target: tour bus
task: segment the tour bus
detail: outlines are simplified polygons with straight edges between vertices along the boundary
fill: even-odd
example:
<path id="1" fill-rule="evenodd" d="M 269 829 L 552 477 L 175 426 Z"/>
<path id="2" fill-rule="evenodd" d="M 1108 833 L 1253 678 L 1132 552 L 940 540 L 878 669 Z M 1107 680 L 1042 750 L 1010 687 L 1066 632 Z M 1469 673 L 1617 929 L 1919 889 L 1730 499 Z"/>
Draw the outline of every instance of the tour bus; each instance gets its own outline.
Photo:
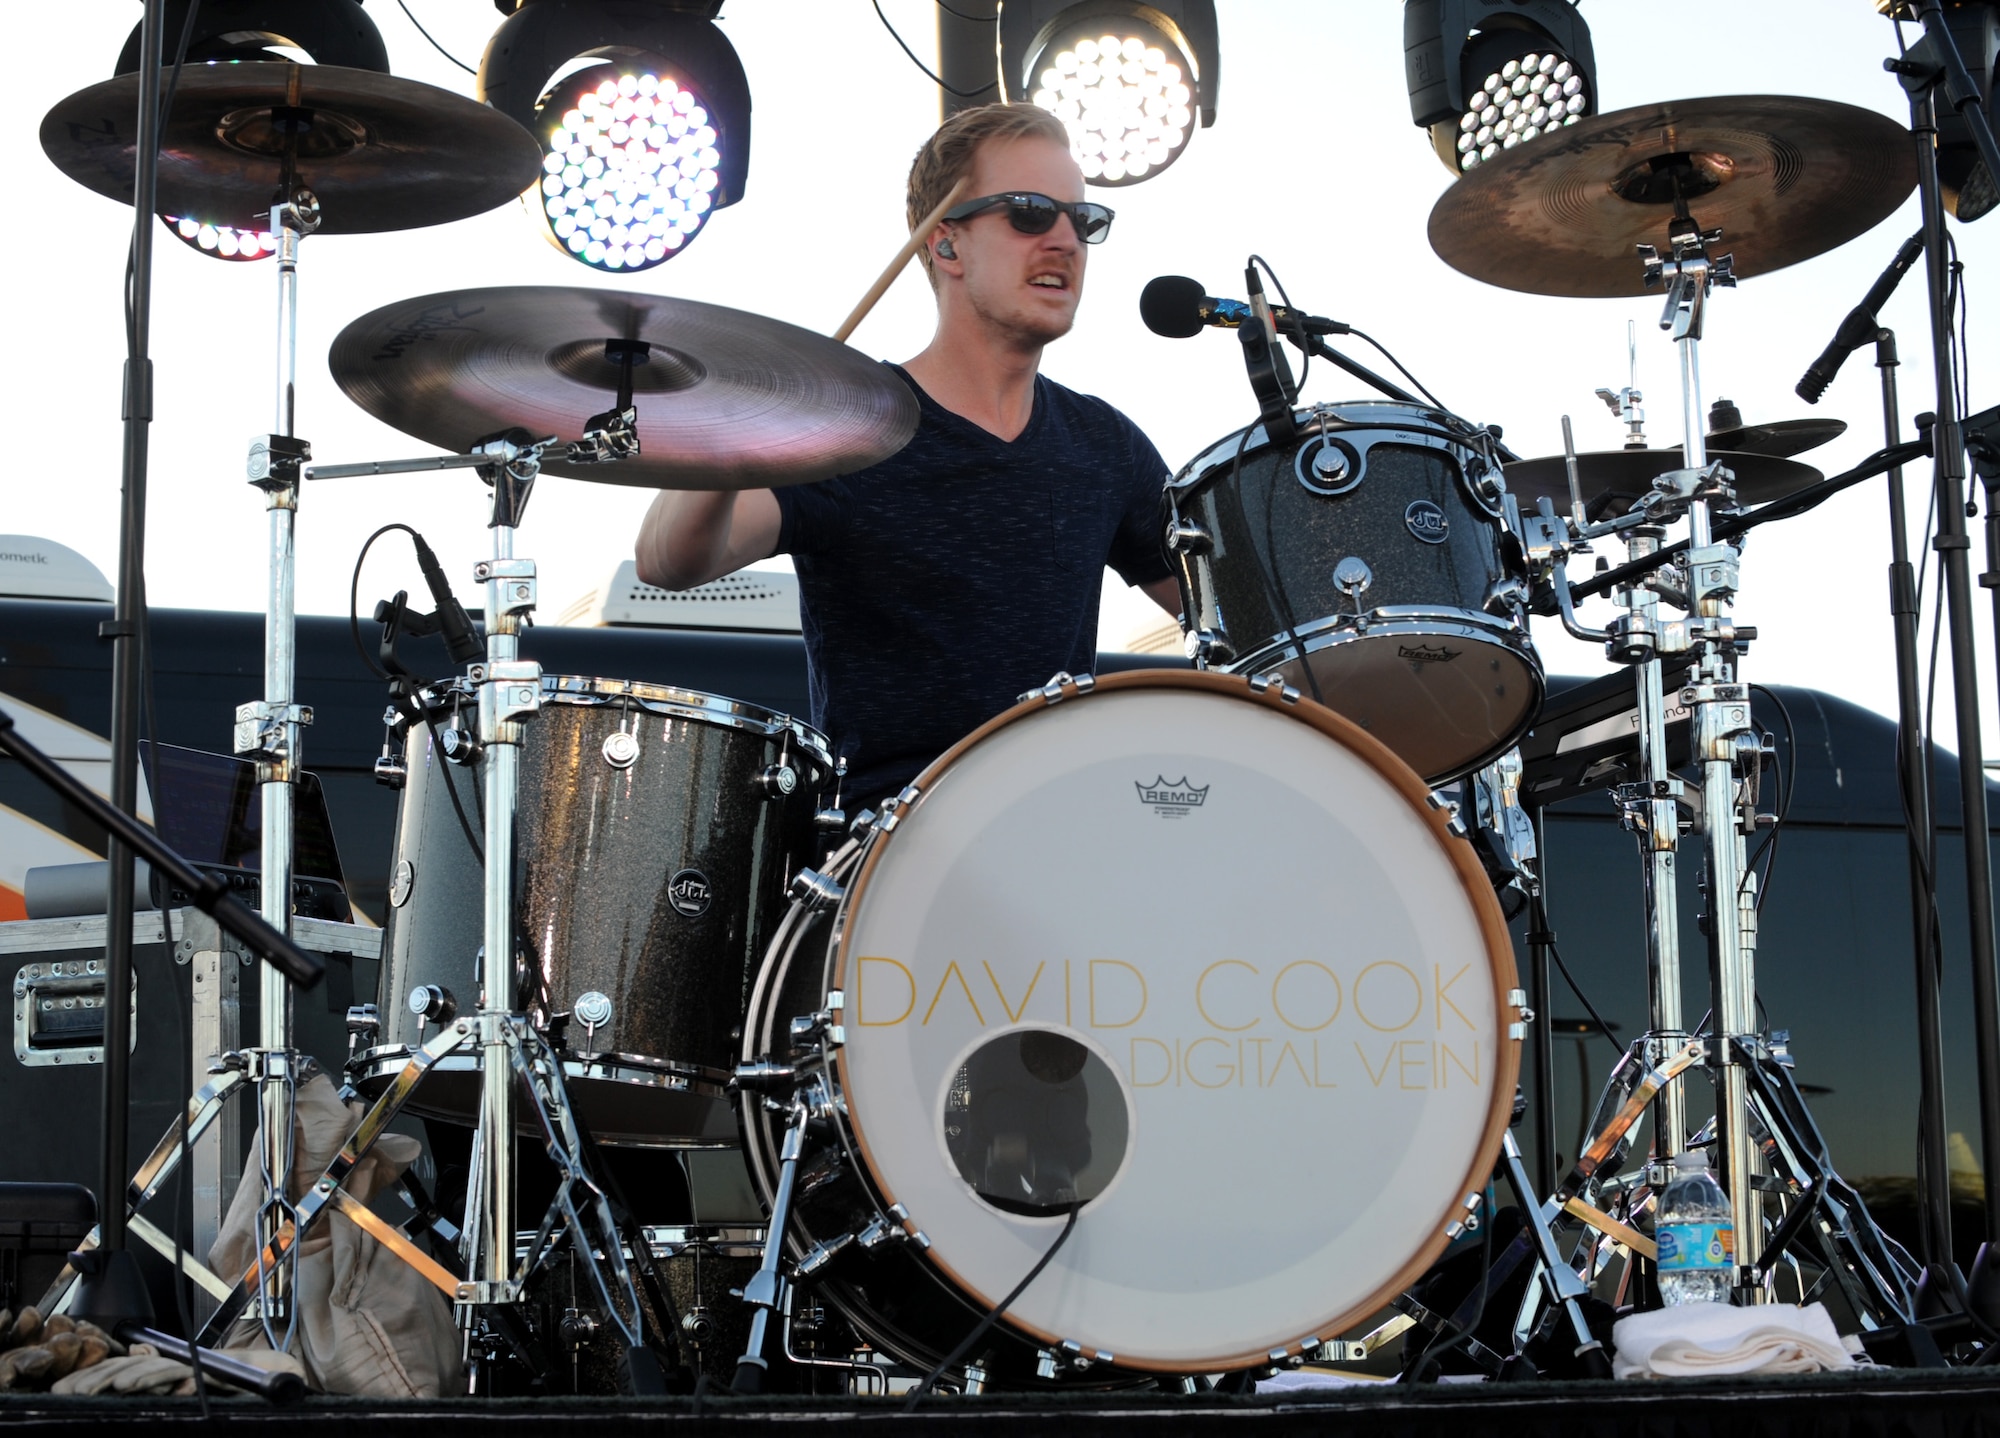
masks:
<path id="1" fill-rule="evenodd" d="M 1891 719 L 1812 689 L 1773 686 L 1757 693 L 1753 713 L 1777 755 L 1760 803 L 1784 821 L 1761 858 L 1762 904 L 1756 935 L 1757 999 L 1767 1030 L 1786 1034 L 1795 1072 L 1838 1167 L 1893 1233 L 1911 1235 L 1918 1080 L 1908 854 Z M 1608 792 L 1631 760 L 1632 709 L 1616 676 L 1588 683 L 1552 678 L 1548 706 L 1523 748 L 1522 796 L 1541 816 L 1537 862 L 1563 968 L 1536 996 L 1550 1088 L 1540 1104 L 1533 1061 L 1523 1060 L 1528 1117 L 1521 1144 L 1559 1164 L 1572 1157 L 1612 1062 L 1648 1025 L 1638 846 Z M 804 717 L 809 708 L 794 579 L 785 573 L 744 573 L 677 595 L 639 584 L 628 561 L 599 590 L 526 633 L 521 650 L 546 672 L 673 684 Z M 111 586 L 82 556 L 43 539 L 0 535 L 0 706 L 30 739 L 101 793 L 109 791 L 111 643 L 99 630 L 111 613 Z M 389 692 L 360 655 L 348 616 L 302 616 L 298 622 L 297 696 L 315 715 L 303 743 L 336 862 L 300 863 L 305 876 L 338 884 L 343 921 L 364 930 L 384 922 L 399 790 L 378 781 Z M 150 616 L 142 709 L 160 745 L 227 756 L 237 705 L 262 697 L 262 616 L 253 613 L 155 609 Z M 1978 1115 L 1955 759 L 1937 753 L 1932 798 L 1940 834 L 1935 866 L 1944 960 L 1944 1055 L 1956 1246 L 1967 1263 L 1980 1234 Z M 28 871 L 101 859 L 102 831 L 0 756 L 0 964 L 21 971 L 27 950 L 5 944 L 10 921 L 27 921 Z M 1708 1008 L 1697 836 L 1687 838 L 1680 899 L 1685 1011 L 1691 1024 Z M 340 1059 L 340 1015 L 349 1004 L 402 1000 L 375 992 L 377 965 L 361 942 L 351 964 L 330 966 L 324 997 L 300 1000 Z M 40 1125 L 70 1127 L 97 1102 L 97 1081 L 72 1067 L 66 1107 L 38 1117 L 17 1107 L 16 1156 Z M 163 1128 L 184 1095 L 134 1092 L 135 1154 Z M 457 672 L 438 637 L 401 638 L 400 660 L 427 681 Z M 148 1043 L 172 1041 L 173 1019 L 140 985 L 134 1073 Z M 1187 881 L 1201 863 L 1193 853 L 1188 874 L 1161 875 L 1161 904 L 1230 902 Z M 1155 652 L 1103 654 L 1101 670 L 1186 664 L 1164 638 Z M 1535 979 L 1517 884 L 1505 897 L 1524 979 Z M 364 598 L 359 637 L 373 654 L 381 633 Z M 24 1063 L 19 972 L 10 972 L 17 993 L 16 1060 Z M 1460 786 L 1462 813 L 1476 816 L 1471 786 Z M 1546 1136 L 1533 1129 L 1538 1106 L 1551 1118 Z M 1490 866 L 1501 883 L 1508 867 L 1504 852 Z M 140 817 L 154 814 L 142 781 Z M 79 1157 L 81 1182 L 96 1171 Z"/>

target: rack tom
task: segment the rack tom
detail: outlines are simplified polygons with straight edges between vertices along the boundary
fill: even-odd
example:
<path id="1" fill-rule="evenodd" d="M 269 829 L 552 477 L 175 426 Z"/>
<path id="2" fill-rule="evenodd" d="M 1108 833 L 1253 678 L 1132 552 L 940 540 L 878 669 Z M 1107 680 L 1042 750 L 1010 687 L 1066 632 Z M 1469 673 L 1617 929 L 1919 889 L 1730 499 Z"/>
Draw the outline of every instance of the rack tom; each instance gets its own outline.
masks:
<path id="1" fill-rule="evenodd" d="M 1476 770 L 1511 748 L 1532 723 L 1544 693 L 1543 669 L 1526 629 L 1526 573 L 1505 522 L 1500 471 L 1482 433 L 1443 411 L 1383 402 L 1319 405 L 1296 412 L 1297 437 L 1276 443 L 1262 425 L 1235 432 L 1196 457 L 1168 483 L 1167 543 L 1179 573 L 1188 652 L 1199 666 L 1252 674 L 1274 671 L 1369 731 L 1433 785 Z"/>

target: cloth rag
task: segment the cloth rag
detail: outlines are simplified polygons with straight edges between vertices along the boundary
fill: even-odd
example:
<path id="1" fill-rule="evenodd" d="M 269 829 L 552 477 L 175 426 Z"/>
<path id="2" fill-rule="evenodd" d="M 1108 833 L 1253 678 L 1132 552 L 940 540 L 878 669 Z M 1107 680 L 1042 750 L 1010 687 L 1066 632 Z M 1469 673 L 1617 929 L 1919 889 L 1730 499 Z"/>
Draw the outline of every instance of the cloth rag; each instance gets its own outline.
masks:
<path id="1" fill-rule="evenodd" d="M 1624 1317 L 1613 1328 L 1614 1376 L 1620 1379 L 1766 1373 L 1802 1373 L 1851 1367 L 1855 1362 L 1822 1304 L 1803 1307 L 1776 1304 L 1741 1307 L 1718 1303 L 1692 1303 Z"/>

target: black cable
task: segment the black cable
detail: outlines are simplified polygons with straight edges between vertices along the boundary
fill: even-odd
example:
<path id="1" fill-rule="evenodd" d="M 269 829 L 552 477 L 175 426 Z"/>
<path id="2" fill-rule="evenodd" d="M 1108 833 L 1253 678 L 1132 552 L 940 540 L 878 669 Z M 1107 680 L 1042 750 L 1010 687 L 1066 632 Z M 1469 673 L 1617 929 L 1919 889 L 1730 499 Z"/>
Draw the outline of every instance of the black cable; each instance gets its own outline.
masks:
<path id="1" fill-rule="evenodd" d="M 363 543 L 351 575 L 349 616 L 351 636 L 358 654 L 376 678 L 386 681 L 392 677 L 367 650 L 361 639 L 358 621 L 358 586 L 365 560 L 373 544 L 386 533 L 401 530 L 421 544 L 422 536 L 407 524 L 393 522 L 376 529 Z M 462 831 L 475 858 L 484 865 L 483 847 L 467 815 L 449 771 L 440 765 L 440 778 Z M 443 754 L 443 750 L 434 716 L 419 696 L 411 696 L 411 706 L 422 719 L 430 733 L 435 753 Z"/>
<path id="2" fill-rule="evenodd" d="M 155 137 L 164 137 L 165 122 L 171 110 L 200 7 L 200 0 L 192 0 L 185 18 L 168 81 L 161 98 Z M 136 267 L 139 227 L 152 221 L 153 215 L 135 213 L 134 227 L 128 251 L 124 292 L 124 311 L 126 323 L 128 357 L 137 352 Z"/>
<path id="3" fill-rule="evenodd" d="M 1622 1057 L 1626 1047 L 1620 1043 L 1611 1027 L 1592 1004 L 1570 972 L 1560 954 L 1558 946 L 1551 940 L 1546 946 L 1550 955 L 1570 990 L 1583 1006 L 1605 1039 Z"/>
<path id="4" fill-rule="evenodd" d="M 1296 311 L 1279 277 L 1271 265 L 1259 255 L 1253 253 L 1249 258 L 1250 263 L 1262 268 L 1279 296 L 1280 301 L 1288 311 Z M 1313 356 L 1309 347 L 1301 350 L 1304 357 L 1297 383 L 1298 392 L 1303 392 L 1308 377 Z"/>
<path id="5" fill-rule="evenodd" d="M 921 1400 L 945 1371 L 965 1357 L 1004 1312 L 1008 1310 L 1054 1258 L 1074 1229 L 1082 1207 L 1081 1202 L 1070 1209 L 1061 1232 L 1030 1271 L 1008 1295 L 990 1309 L 973 1331 L 912 1390 L 902 1412 L 906 1414 L 914 1412 Z"/>
<path id="6" fill-rule="evenodd" d="M 1787 822 L 1796 790 L 1797 730 L 1788 708 L 1774 690 L 1760 683 L 1753 683 L 1748 686 L 1752 693 L 1761 693 L 1776 707 L 1786 730 L 1787 753 L 1782 775 L 1778 780 L 1779 793 L 1775 807 L 1775 822 L 1770 832 L 1746 862 L 1744 877 L 1739 883 L 1739 892 L 1760 859 L 1768 858 L 1755 904 L 1756 911 L 1760 914 L 1768 896 L 1781 834 Z"/>
<path id="7" fill-rule="evenodd" d="M 942 0 L 934 0 L 938 8 L 959 19 L 972 23 L 980 23 L 993 24 L 997 23 L 997 17 L 970 15 L 956 9 Z"/>
<path id="8" fill-rule="evenodd" d="M 896 31 L 882 11 L 879 0 L 871 0 L 874 10 L 882 24 L 913 64 L 923 73 L 948 94 L 960 98 L 972 98 L 997 88 L 997 80 L 973 90 L 962 90 L 952 87 L 927 67 Z"/>
<path id="9" fill-rule="evenodd" d="M 1381 353 L 1398 372 L 1421 394 L 1437 408 L 1448 413 L 1454 413 L 1433 394 L 1384 346 L 1370 335 L 1350 325 L 1347 332 L 1360 338 Z"/>
<path id="10" fill-rule="evenodd" d="M 374 676 L 387 681 L 391 676 L 366 649 L 361 640 L 358 622 L 358 586 L 365 560 L 373 544 L 386 533 L 399 530 L 417 539 L 422 538 L 411 526 L 398 522 L 391 522 L 380 527 L 364 540 L 351 575 L 349 616 L 351 636 L 358 654 Z"/>
<path id="11" fill-rule="evenodd" d="M 477 75 L 477 69 L 459 60 L 442 46 L 415 17 L 404 0 L 398 0 L 399 7 L 425 40 L 442 56 L 460 69 L 469 74 Z"/>

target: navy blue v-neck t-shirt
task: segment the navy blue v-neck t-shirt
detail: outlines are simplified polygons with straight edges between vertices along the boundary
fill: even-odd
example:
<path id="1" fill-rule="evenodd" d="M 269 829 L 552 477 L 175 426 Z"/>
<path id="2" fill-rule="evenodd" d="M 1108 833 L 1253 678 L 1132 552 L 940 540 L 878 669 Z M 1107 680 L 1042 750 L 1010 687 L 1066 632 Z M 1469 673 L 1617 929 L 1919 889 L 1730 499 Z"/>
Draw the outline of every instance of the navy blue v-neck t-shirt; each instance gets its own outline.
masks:
<path id="1" fill-rule="evenodd" d="M 1032 416 L 1020 436 L 1008 442 L 936 404 L 898 365 L 890 367 L 917 394 L 922 416 L 911 443 L 876 466 L 818 483 L 776 489 L 781 521 L 777 552 L 793 555 L 798 576 L 814 725 L 827 733 L 849 766 L 843 795 L 850 811 L 897 791 L 945 749 L 1057 672 L 1094 669 L 1102 576 L 1107 565 L 1132 585 L 1170 577 L 1160 516 L 1167 467 L 1145 435 L 1113 406 L 1037 376 Z"/>

